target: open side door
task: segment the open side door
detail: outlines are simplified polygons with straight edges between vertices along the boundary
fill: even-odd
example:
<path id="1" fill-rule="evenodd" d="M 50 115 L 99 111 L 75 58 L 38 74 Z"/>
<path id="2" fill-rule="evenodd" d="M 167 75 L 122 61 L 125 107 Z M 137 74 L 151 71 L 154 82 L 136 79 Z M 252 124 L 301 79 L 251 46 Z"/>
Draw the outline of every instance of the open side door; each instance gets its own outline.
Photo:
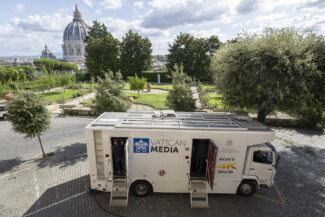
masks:
<path id="1" fill-rule="evenodd" d="M 129 155 L 128 153 L 129 143 L 127 139 L 124 147 L 125 167 L 125 176 L 115 177 L 113 179 L 111 194 L 110 201 L 110 206 L 115 207 L 126 207 L 128 203 L 128 197 L 130 180 L 129 167 Z"/>
<path id="2" fill-rule="evenodd" d="M 208 154 L 207 170 L 206 177 L 209 184 L 211 188 L 211 190 L 213 190 L 214 184 L 214 179 L 216 163 L 218 147 L 217 146 L 212 140 L 210 140 Z"/>

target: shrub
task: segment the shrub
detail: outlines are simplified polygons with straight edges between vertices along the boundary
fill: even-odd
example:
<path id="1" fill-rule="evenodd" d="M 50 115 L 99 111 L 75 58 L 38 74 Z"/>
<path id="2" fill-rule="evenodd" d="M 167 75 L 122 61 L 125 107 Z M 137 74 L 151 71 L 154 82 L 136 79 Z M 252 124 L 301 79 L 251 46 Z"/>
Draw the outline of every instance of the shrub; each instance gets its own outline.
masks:
<path id="1" fill-rule="evenodd" d="M 181 66 L 180 70 L 175 65 L 175 70 L 172 74 L 173 82 L 172 80 L 173 85 L 173 89 L 169 91 L 166 101 L 166 105 L 170 108 L 175 110 L 176 111 L 195 111 L 196 107 L 195 100 L 192 96 L 192 93 L 189 87 L 187 86 L 186 81 L 189 81 L 189 79 L 183 71 L 183 69 Z"/>
<path id="2" fill-rule="evenodd" d="M 138 92 L 138 96 L 140 96 L 140 91 L 143 91 L 145 88 L 147 83 L 147 79 L 142 77 L 143 78 L 139 78 L 136 73 L 135 77 L 129 77 L 128 80 L 130 84 L 130 89 L 133 90 L 134 90 Z"/>
<path id="3" fill-rule="evenodd" d="M 26 137 L 32 138 L 37 136 L 43 153 L 43 157 L 45 157 L 45 154 L 40 137 L 42 133 L 50 127 L 50 115 L 46 107 L 45 108 L 45 103 L 41 96 L 35 93 L 29 92 L 20 92 L 15 94 L 13 98 L 6 106 L 9 115 L 9 120 L 12 124 L 14 130 L 18 133 L 26 134 Z"/>
<path id="4" fill-rule="evenodd" d="M 145 71 L 144 70 L 141 74 L 141 76 L 147 79 L 147 82 L 158 82 L 158 73 L 160 76 L 160 82 L 165 83 L 171 83 L 172 79 L 171 78 L 171 73 L 166 71 L 164 72 Z"/>
<path id="5" fill-rule="evenodd" d="M 121 73 L 119 71 L 114 77 L 113 72 L 109 71 L 111 72 L 105 74 L 105 79 L 98 78 L 98 82 L 99 84 L 96 88 L 95 107 L 94 105 L 96 115 L 98 115 L 104 112 L 124 112 L 128 109 L 130 108 L 130 104 L 125 101 L 125 96 L 123 92 L 124 84 Z"/>

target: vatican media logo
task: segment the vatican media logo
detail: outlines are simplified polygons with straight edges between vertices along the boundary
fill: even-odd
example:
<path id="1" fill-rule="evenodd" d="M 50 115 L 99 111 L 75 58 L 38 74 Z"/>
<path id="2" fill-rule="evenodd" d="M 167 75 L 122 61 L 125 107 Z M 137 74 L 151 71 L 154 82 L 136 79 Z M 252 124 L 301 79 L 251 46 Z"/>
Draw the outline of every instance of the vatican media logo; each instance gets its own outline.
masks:
<path id="1" fill-rule="evenodd" d="M 134 150 L 133 148 L 134 153 L 149 153 L 149 138 L 134 138 L 133 140 L 133 144 Z"/>

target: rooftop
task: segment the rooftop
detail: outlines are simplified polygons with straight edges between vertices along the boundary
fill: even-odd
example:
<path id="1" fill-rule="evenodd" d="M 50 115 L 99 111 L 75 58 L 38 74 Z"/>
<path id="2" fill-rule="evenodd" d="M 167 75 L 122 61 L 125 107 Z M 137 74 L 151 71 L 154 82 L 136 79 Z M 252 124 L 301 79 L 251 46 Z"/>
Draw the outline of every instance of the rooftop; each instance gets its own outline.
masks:
<path id="1" fill-rule="evenodd" d="M 264 125 L 256 121 L 251 121 L 237 120 L 236 116 L 216 114 L 217 113 L 200 113 L 176 112 L 169 110 L 167 111 L 132 111 L 123 113 L 115 112 L 110 112 L 104 113 L 93 122 L 90 125 L 94 127 L 99 126 L 108 126 L 118 128 L 155 128 L 178 129 L 183 129 L 226 130 L 267 130 L 268 128 Z"/>

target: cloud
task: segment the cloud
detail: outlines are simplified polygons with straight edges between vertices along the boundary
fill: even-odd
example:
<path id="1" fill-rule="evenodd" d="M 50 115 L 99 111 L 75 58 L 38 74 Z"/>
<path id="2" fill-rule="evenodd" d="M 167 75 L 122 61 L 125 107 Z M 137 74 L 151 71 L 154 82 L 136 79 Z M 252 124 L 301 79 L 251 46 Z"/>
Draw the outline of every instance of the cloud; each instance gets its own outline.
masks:
<path id="1" fill-rule="evenodd" d="M 25 9 L 25 5 L 21 3 L 20 3 L 16 5 L 15 8 L 14 12 L 17 13 L 23 13 Z"/>
<path id="2" fill-rule="evenodd" d="M 15 27 L 18 28 L 22 28 L 20 29 L 28 31 L 45 32 L 63 32 L 65 26 L 72 20 L 71 16 L 64 17 L 59 13 L 53 13 L 55 14 L 48 15 L 44 15 L 42 16 L 37 14 L 32 16 L 28 16 L 27 18 L 22 19 L 15 17 L 11 20 L 11 24 Z"/>
<path id="3" fill-rule="evenodd" d="M 144 2 L 142 1 L 137 1 L 139 2 L 134 2 L 134 4 L 133 5 L 138 8 L 143 8 L 144 6 Z"/>
<path id="4" fill-rule="evenodd" d="M 102 1 L 98 4 L 104 7 L 104 9 L 109 9 L 109 10 L 121 8 L 122 6 L 122 0 L 104 0 Z"/>
<path id="5" fill-rule="evenodd" d="M 251 12 L 256 11 L 258 8 L 259 0 L 241 0 L 239 4 L 237 6 L 237 8 L 236 8 L 239 14 L 247 14 Z"/>
<path id="6" fill-rule="evenodd" d="M 93 7 L 93 3 L 92 0 L 83 0 L 83 3 L 92 8 Z"/>
<path id="7" fill-rule="evenodd" d="M 131 29 L 136 32 L 143 36 L 151 37 L 155 37 L 168 36 L 170 32 L 154 28 L 144 28 L 141 26 L 142 20 L 137 20 L 129 21 L 122 19 L 115 18 L 109 17 L 105 17 L 107 18 L 103 18 L 99 21 L 106 23 L 105 24 L 110 32 L 112 32 L 114 36 L 118 38 L 122 38 L 129 29 Z"/>

